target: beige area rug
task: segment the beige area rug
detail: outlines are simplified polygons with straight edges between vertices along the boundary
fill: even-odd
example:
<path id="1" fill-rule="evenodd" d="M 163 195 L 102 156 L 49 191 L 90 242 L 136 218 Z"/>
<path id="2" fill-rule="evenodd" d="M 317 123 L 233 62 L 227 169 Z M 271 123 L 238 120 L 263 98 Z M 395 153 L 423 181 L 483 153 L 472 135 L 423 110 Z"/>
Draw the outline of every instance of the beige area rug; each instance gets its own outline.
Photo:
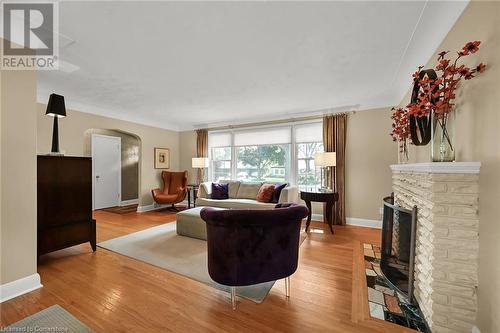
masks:
<path id="1" fill-rule="evenodd" d="M 4 328 L 0 328 L 0 332 L 60 332 L 83 333 L 94 333 L 90 329 L 59 305 L 54 305 Z"/>
<path id="2" fill-rule="evenodd" d="M 215 288 L 229 292 L 231 288 L 217 283 L 210 278 L 208 271 L 207 246 L 205 241 L 177 235 L 175 222 L 161 225 L 110 240 L 99 243 L 99 247 L 136 259 L 209 285 Z M 250 286 L 237 287 L 237 295 L 260 304 L 265 298 L 274 284 L 274 281 Z M 306 236 L 301 235 L 301 244 Z"/>

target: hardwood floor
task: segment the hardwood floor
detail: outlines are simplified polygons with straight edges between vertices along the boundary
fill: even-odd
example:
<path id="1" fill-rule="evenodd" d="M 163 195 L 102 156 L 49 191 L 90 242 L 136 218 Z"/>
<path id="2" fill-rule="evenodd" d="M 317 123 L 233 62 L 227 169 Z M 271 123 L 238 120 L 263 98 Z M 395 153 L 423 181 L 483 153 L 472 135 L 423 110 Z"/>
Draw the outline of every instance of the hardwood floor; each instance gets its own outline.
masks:
<path id="1" fill-rule="evenodd" d="M 380 230 L 350 226 L 335 227 L 335 235 L 330 235 L 327 225 L 313 221 L 308 237 L 301 246 L 299 268 L 291 278 L 291 298 L 287 300 L 284 293 L 284 281 L 278 281 L 262 305 L 245 300 L 239 301 L 237 311 L 232 311 L 227 294 L 198 282 L 130 258 L 99 248 L 93 254 L 88 243 L 41 257 L 38 269 L 44 288 L 0 304 L 0 327 L 8 325 L 54 304 L 59 304 L 96 332 L 321 332 L 416 332 L 379 320 L 371 319 L 367 313 L 368 309 L 361 246 L 362 242 L 377 244 L 380 240 Z M 175 214 L 165 211 L 123 214 L 98 211 L 94 215 L 97 222 L 97 237 L 99 242 L 175 220 Z"/>

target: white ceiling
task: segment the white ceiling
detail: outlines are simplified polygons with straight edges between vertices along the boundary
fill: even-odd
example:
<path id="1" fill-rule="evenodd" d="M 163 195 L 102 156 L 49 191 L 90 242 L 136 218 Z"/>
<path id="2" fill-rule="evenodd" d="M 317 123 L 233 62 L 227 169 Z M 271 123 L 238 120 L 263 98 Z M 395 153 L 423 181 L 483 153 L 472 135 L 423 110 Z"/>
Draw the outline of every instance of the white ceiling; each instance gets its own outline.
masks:
<path id="1" fill-rule="evenodd" d="M 468 3 L 424 1 L 382 2 L 362 2 L 60 2 L 60 33 L 65 36 L 60 52 L 61 59 L 80 68 L 74 72 L 46 71 L 39 73 L 38 100 L 45 103 L 52 92 L 64 95 L 69 108 L 174 130 L 184 130 L 199 127 L 299 116 L 333 110 L 367 109 L 398 104 L 411 83 L 410 75 L 417 66 L 428 61 Z"/>

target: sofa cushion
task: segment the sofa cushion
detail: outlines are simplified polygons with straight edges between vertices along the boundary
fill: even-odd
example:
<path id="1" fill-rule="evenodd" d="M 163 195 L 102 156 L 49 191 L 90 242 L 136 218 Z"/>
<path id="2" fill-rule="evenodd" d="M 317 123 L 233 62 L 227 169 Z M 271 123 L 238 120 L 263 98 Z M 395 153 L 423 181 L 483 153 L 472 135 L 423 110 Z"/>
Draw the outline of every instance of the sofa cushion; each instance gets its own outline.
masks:
<path id="1" fill-rule="evenodd" d="M 275 188 L 275 185 L 271 184 L 263 184 L 260 188 L 258 193 L 255 199 L 259 202 L 269 203 L 272 202 L 274 192 Z"/>
<path id="2" fill-rule="evenodd" d="M 212 192 L 211 197 L 212 199 L 221 200 L 227 199 L 229 198 L 228 193 L 228 184 L 216 183 L 212 183 Z"/>
<path id="3" fill-rule="evenodd" d="M 253 209 L 271 209 L 275 207 L 275 203 L 262 203 L 255 200 L 249 199 L 234 199 L 218 200 L 203 198 L 197 198 L 196 203 L 197 207 L 203 206 L 224 208 Z"/>
<path id="4" fill-rule="evenodd" d="M 251 199 L 255 200 L 257 196 L 259 190 L 262 184 L 260 183 L 246 183 L 242 182 L 239 187 L 237 197 L 235 198 L 240 199 Z"/>
<path id="5" fill-rule="evenodd" d="M 237 198 L 238 191 L 240 186 L 241 181 L 229 180 L 221 180 L 218 182 L 223 183 L 224 183 L 229 185 L 228 194 L 229 198 Z"/>
<path id="6" fill-rule="evenodd" d="M 275 185 L 272 201 L 274 203 L 278 203 L 279 201 L 282 190 L 288 185 L 287 183 L 279 184 L 279 183 Z"/>

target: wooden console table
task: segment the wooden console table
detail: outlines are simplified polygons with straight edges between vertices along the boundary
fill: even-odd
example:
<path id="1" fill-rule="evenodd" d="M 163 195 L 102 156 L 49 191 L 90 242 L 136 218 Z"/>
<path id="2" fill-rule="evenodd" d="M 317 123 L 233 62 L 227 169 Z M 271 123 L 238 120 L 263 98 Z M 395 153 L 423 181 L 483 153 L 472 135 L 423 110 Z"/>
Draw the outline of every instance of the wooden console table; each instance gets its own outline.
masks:
<path id="1" fill-rule="evenodd" d="M 334 192 L 305 191 L 300 191 L 300 198 L 305 201 L 306 204 L 309 211 L 307 219 L 306 228 L 306 232 L 308 231 L 310 224 L 311 220 L 312 212 L 311 202 L 322 202 L 326 203 L 326 210 L 324 220 L 328 224 L 332 234 L 334 233 L 333 226 L 333 210 L 334 204 L 339 198 L 338 193 Z"/>

